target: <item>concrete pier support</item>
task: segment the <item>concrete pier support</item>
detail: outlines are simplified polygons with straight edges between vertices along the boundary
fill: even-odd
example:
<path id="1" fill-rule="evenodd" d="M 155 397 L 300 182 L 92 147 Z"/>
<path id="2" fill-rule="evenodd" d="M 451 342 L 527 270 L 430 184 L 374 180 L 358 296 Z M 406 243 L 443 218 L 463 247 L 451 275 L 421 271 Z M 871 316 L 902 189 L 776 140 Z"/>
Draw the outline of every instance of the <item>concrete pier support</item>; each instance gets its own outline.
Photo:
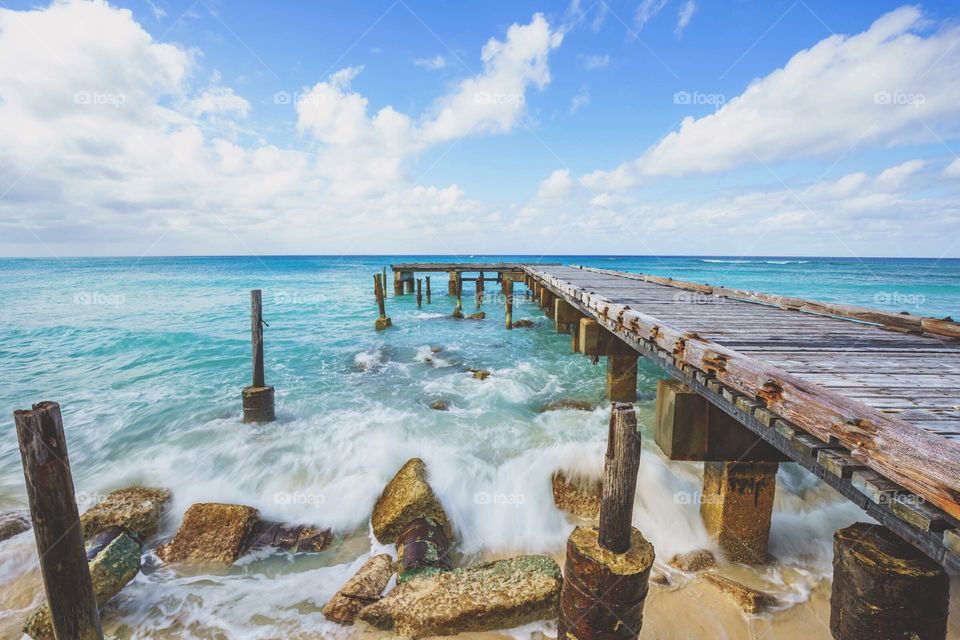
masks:
<path id="1" fill-rule="evenodd" d="M 404 287 L 402 273 L 394 270 L 394 295 L 397 296 L 404 294 Z"/>
<path id="2" fill-rule="evenodd" d="M 403 272 L 403 278 L 405 289 L 405 293 L 414 293 L 414 276 L 413 272 Z"/>
<path id="3" fill-rule="evenodd" d="M 454 271 L 449 272 L 448 291 L 448 295 L 454 296 L 457 295 L 458 277 L 458 272 Z"/>
<path id="4" fill-rule="evenodd" d="M 865 523 L 856 523 L 834 534 L 834 571 L 831 598 L 830 630 L 836 640 L 889 640 L 904 638 L 914 638 L 926 640 L 944 640 L 947 636 L 947 623 L 949 600 L 949 581 L 944 569 L 883 526 Z"/>
<path id="5" fill-rule="evenodd" d="M 613 355 L 607 356 L 607 372 L 606 389 L 608 401 L 616 402 L 636 402 L 638 355 Z"/>
<path id="6" fill-rule="evenodd" d="M 708 532 L 717 538 L 719 546 L 728 560 L 752 564 L 761 564 L 766 562 L 769 535 L 778 464 L 774 462 L 706 462 L 704 466 L 704 477 L 700 508 L 701 516 Z"/>

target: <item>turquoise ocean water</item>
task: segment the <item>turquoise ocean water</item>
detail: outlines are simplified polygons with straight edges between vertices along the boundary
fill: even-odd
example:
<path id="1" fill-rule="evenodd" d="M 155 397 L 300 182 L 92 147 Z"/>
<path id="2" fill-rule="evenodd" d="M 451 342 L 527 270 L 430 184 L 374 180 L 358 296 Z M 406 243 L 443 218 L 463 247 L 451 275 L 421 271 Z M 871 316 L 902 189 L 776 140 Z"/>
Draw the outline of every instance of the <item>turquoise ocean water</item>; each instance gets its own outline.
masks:
<path id="1" fill-rule="evenodd" d="M 168 486 L 175 499 L 162 535 L 170 535 L 191 502 L 214 501 L 248 503 L 272 518 L 331 526 L 345 542 L 315 557 L 259 554 L 218 575 L 186 575 L 151 560 L 106 619 L 140 637 L 155 637 L 143 630 L 174 625 L 177 637 L 275 637 L 309 631 L 325 636 L 345 633 L 323 621 L 318 609 L 377 545 L 369 540 L 367 525 L 371 507 L 383 485 L 408 458 L 419 455 L 427 462 L 434 485 L 457 527 L 464 560 L 524 551 L 559 554 L 574 523 L 552 506 L 549 479 L 558 468 L 573 476 L 598 476 L 605 437 L 604 369 L 569 353 L 569 337 L 557 335 L 533 303 L 518 298 L 513 317 L 540 320 L 537 329 L 504 331 L 501 306 L 487 302 L 485 322 L 453 322 L 445 274 L 433 275 L 433 301 L 417 310 L 414 295 L 387 298 L 393 329 L 376 334 L 372 277 L 382 266 L 411 259 L 399 257 L 274 257 L 62 259 L 0 259 L 0 408 L 8 427 L 0 431 L 0 511 L 25 507 L 23 479 L 11 413 L 43 399 L 61 402 L 81 511 L 112 489 L 136 483 Z M 960 260 L 886 259 L 511 256 L 505 260 L 575 263 L 927 315 L 960 317 Z M 802 603 L 830 571 L 830 532 L 861 517 L 858 511 L 802 471 L 786 468 L 780 474 L 771 550 L 780 562 L 757 575 L 787 603 Z M 644 448 L 635 521 L 657 548 L 658 566 L 675 552 L 710 546 L 692 499 L 701 486 L 697 464 L 665 462 L 653 446 Z M 263 289 L 267 383 L 276 386 L 278 422 L 254 427 L 240 423 L 240 391 L 250 378 L 249 289 Z M 30 533 L 0 544 L 0 581 L 12 587 L 37 572 Z M 638 409 L 648 442 L 657 368 L 643 365 Z M 596 404 L 595 411 L 538 412 L 545 403 L 567 397 Z M 23 615 L 33 599 L 0 609 L 0 629 Z M 499 257 L 418 257 L 414 260 L 497 261 Z M 467 368 L 490 369 L 489 380 L 473 380 Z M 471 285 L 465 285 L 464 309 L 473 310 Z M 433 400 L 446 401 L 449 412 L 430 410 Z"/>

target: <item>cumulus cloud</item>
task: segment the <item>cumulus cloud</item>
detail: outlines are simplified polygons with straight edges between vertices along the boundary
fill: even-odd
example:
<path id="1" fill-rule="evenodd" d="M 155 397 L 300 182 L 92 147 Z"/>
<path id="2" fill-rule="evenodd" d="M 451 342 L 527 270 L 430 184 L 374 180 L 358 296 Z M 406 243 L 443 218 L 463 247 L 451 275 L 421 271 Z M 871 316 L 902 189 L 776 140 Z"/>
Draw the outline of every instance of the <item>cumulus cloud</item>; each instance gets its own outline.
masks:
<path id="1" fill-rule="evenodd" d="M 148 251 L 222 253 L 301 250 L 335 252 L 391 250 L 406 238 L 430 238 L 438 222 L 456 219 L 450 234 L 431 244 L 436 251 L 455 252 L 454 232 L 461 228 L 471 251 L 477 250 L 478 235 L 465 232 L 479 221 L 498 222 L 499 210 L 469 197 L 458 185 L 420 185 L 410 180 L 408 162 L 432 145 L 462 136 L 509 132 L 523 120 L 528 90 L 550 83 L 548 55 L 563 39 L 541 15 L 508 28 L 504 39 L 491 38 L 482 49 L 480 72 L 462 80 L 423 114 L 408 115 L 388 106 L 373 108 L 368 98 L 353 88 L 362 66 L 343 68 L 302 91 L 290 113 L 302 138 L 296 148 L 281 148 L 238 126 L 251 113 L 251 103 L 215 78 L 205 86 L 196 79 L 198 66 L 192 50 L 154 40 L 127 11 L 104 3 L 73 0 L 24 11 L 0 9 L 0 175 L 7 176 L 0 199 L 0 254 L 36 254 L 43 246 L 62 254 L 137 254 Z M 368 230 L 375 224 L 380 234 L 372 238 Z M 512 96 L 513 103 L 500 101 L 499 96 Z"/>
<path id="2" fill-rule="evenodd" d="M 631 188 L 649 176 L 717 172 L 752 164 L 769 163 L 806 156 L 843 153 L 854 147 L 885 146 L 929 141 L 956 131 L 960 106 L 960 26 L 950 23 L 935 31 L 918 8 L 907 5 L 878 18 L 867 31 L 852 36 L 834 35 L 794 55 L 785 66 L 751 83 L 745 91 L 708 116 L 684 119 L 679 129 L 666 136 L 636 160 L 609 171 L 598 171 L 584 178 L 594 188 Z"/>

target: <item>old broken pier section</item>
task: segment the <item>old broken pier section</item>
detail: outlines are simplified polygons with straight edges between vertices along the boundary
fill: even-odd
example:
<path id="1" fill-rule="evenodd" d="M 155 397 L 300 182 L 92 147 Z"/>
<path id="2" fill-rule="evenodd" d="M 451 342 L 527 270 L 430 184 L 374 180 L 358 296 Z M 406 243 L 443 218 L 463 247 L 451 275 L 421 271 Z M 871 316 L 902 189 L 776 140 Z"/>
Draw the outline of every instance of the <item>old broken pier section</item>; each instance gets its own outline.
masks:
<path id="1" fill-rule="evenodd" d="M 871 533 L 852 528 L 836 532 L 835 561 L 840 577 L 833 585 L 831 628 L 835 638 L 865 638 L 885 627 L 918 632 L 924 637 L 946 637 L 946 571 L 960 573 L 960 325 L 950 320 L 825 303 L 596 268 L 540 264 L 413 263 L 394 265 L 395 283 L 411 282 L 417 271 L 450 273 L 449 293 L 460 298 L 462 282 L 464 273 L 495 273 L 489 281 L 523 283 L 559 333 L 571 335 L 571 350 L 607 365 L 607 398 L 616 403 L 636 400 L 637 362 L 641 356 L 659 365 L 668 376 L 657 385 L 655 442 L 671 460 L 704 461 L 703 491 L 697 496 L 703 521 L 729 560 L 751 563 L 765 562 L 778 464 L 800 463 L 882 524 Z M 864 621 L 856 593 L 884 593 L 870 604 L 871 618 Z M 929 604 L 905 610 L 894 606 L 896 599 L 921 600 Z M 506 323 L 509 328 L 513 309 L 508 303 Z"/>

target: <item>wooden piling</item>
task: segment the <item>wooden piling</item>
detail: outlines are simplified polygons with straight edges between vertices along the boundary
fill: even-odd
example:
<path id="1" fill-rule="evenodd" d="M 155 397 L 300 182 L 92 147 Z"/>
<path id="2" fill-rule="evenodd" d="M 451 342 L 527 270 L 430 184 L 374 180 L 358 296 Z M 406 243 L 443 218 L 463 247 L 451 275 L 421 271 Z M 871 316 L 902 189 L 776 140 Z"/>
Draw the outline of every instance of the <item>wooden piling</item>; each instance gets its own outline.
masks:
<path id="1" fill-rule="evenodd" d="M 385 265 L 382 269 L 381 287 L 384 297 L 386 296 L 386 289 L 385 289 L 387 278 L 387 269 Z"/>
<path id="2" fill-rule="evenodd" d="M 564 577 L 561 595 L 558 637 L 567 640 L 636 639 L 641 631 L 643 611 L 654 554 L 653 548 L 631 524 L 640 453 L 640 439 L 632 405 L 616 403 L 612 407 L 604 474 L 599 528 L 577 527 L 568 539 Z"/>
<path id="3" fill-rule="evenodd" d="M 906 638 L 929 640 L 944 640 L 947 636 L 947 624 L 949 601 L 949 579 L 944 569 L 880 524 L 856 523 L 834 534 L 834 568 L 831 598 L 830 629 L 835 640 L 864 640 Z"/>
<path id="4" fill-rule="evenodd" d="M 274 404 L 274 387 L 265 385 L 263 339 L 262 296 L 260 289 L 255 289 L 250 291 L 251 305 L 251 330 L 253 365 L 252 385 L 244 388 L 242 394 L 243 422 L 270 422 L 275 419 Z"/>
<path id="5" fill-rule="evenodd" d="M 505 326 L 508 330 L 512 329 L 513 299 L 513 283 L 509 276 L 504 276 L 502 284 L 505 298 Z"/>
<path id="6" fill-rule="evenodd" d="M 68 454 L 59 405 L 54 402 L 41 402 L 29 410 L 14 411 L 14 416 L 44 589 L 56 640 L 103 640 L 103 635 L 80 525 Z"/>
<path id="7" fill-rule="evenodd" d="M 430 276 L 426 276 L 426 300 L 428 305 L 431 304 L 431 291 Z"/>
<path id="8" fill-rule="evenodd" d="M 453 284 L 456 297 L 455 308 L 452 317 L 459 319 L 463 319 L 464 315 L 462 311 L 462 277 L 460 272 L 455 272 L 454 274 L 455 280 Z"/>
<path id="9" fill-rule="evenodd" d="M 418 278 L 416 280 L 416 292 L 417 306 L 419 309 L 422 305 L 423 296 L 422 295 L 422 279 Z"/>
<path id="10" fill-rule="evenodd" d="M 602 486 L 601 514 L 599 530 L 599 541 L 601 546 L 616 553 L 624 553 L 630 547 L 630 535 L 632 512 L 641 452 L 640 435 L 637 430 L 636 418 L 632 405 L 616 403 L 612 407 L 608 436 L 608 448 L 606 454 Z"/>
<path id="11" fill-rule="evenodd" d="M 376 274 L 374 276 L 376 297 L 377 297 L 379 315 L 375 322 L 375 329 L 378 331 L 383 330 L 391 326 L 392 322 L 390 318 L 386 316 L 385 309 L 385 295 L 384 280 Z"/>

